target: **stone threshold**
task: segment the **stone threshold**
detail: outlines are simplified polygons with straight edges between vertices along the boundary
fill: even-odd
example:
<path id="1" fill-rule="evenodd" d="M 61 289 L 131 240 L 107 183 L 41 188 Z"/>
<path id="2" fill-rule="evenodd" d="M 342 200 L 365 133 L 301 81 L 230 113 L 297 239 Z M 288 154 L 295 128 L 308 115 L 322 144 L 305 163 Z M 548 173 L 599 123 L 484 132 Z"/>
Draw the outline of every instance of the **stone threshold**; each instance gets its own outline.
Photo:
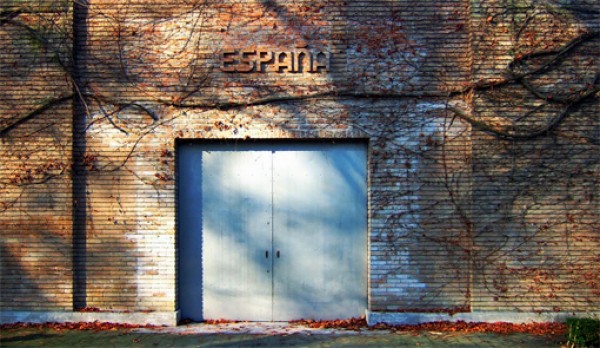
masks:
<path id="1" fill-rule="evenodd" d="M 50 311 L 12 311 L 2 310 L 0 313 L 0 323 L 3 324 L 20 322 L 31 323 L 60 322 L 106 322 L 122 324 L 141 325 L 172 326 L 176 326 L 179 319 L 179 311 L 167 312 L 104 312 Z"/>
<path id="2" fill-rule="evenodd" d="M 424 323 L 441 321 L 456 322 L 460 321 L 471 322 L 505 322 L 518 324 L 522 323 L 545 322 L 563 322 L 570 317 L 576 317 L 600 319 L 600 312 L 540 312 L 487 311 L 451 314 L 443 313 L 418 313 L 396 312 L 378 312 L 366 310 L 366 317 L 368 325 L 375 325 L 379 323 L 394 325 L 414 325 Z M 0 324 L 4 324 L 21 322 L 28 323 L 63 322 L 107 322 L 121 324 L 167 326 L 177 326 L 180 315 L 180 311 L 166 312 L 79 312 L 57 311 L 19 311 L 1 310 L 0 315 Z"/>
<path id="3" fill-rule="evenodd" d="M 396 325 L 413 325 L 431 322 L 443 321 L 454 322 L 462 321 L 467 322 L 485 322 L 489 323 L 498 322 L 505 322 L 517 324 L 539 322 L 564 322 L 567 318 L 572 317 L 593 318 L 600 319 L 600 312 L 527 312 L 505 311 L 476 311 L 465 313 L 457 313 L 452 315 L 445 313 L 422 313 L 400 312 L 379 312 L 366 310 L 366 317 L 368 325 L 374 325 L 381 323 Z"/>

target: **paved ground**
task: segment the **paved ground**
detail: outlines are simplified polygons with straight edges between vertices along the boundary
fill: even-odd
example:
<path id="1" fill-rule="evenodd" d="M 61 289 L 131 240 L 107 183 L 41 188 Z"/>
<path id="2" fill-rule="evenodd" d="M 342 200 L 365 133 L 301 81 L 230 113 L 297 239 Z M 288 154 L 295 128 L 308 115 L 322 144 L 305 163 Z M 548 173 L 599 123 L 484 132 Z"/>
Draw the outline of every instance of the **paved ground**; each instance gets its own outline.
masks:
<path id="1" fill-rule="evenodd" d="M 260 324 L 239 323 L 222 325 L 194 324 L 170 328 L 144 329 L 116 329 L 105 331 L 85 331 L 25 328 L 15 329 L 6 329 L 0 332 L 0 347 L 177 347 L 493 347 L 501 348 L 526 347 L 561 347 L 565 337 L 550 337 L 521 334 L 502 335 L 477 333 L 473 334 L 429 332 L 394 332 L 383 330 L 348 331 L 329 329 L 311 329 L 300 325 L 286 324 Z"/>

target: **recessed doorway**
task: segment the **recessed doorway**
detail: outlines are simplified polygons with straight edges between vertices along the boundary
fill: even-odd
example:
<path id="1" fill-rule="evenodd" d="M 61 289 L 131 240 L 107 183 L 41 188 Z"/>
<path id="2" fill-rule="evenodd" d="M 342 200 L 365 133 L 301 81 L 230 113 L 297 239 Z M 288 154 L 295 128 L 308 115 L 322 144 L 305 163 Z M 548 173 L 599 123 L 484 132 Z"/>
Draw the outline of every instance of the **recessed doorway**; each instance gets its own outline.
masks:
<path id="1" fill-rule="evenodd" d="M 179 305 L 182 317 L 197 320 L 217 319 L 259 321 L 287 321 L 297 319 L 331 319 L 361 316 L 365 311 L 367 299 L 367 145 L 359 142 L 244 142 L 209 143 L 183 142 L 178 145 L 179 263 Z"/>

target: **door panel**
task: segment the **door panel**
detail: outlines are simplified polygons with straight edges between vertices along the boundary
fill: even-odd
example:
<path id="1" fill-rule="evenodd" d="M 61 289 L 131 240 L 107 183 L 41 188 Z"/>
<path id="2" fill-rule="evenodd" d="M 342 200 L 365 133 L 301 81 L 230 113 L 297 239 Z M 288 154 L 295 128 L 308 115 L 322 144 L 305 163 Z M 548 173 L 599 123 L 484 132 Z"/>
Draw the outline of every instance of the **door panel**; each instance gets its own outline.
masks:
<path id="1" fill-rule="evenodd" d="M 253 143 L 249 144 L 181 144 L 178 155 L 179 185 L 179 298 L 182 317 L 198 320 L 217 319 L 259 321 L 284 321 L 296 319 L 336 319 L 363 315 L 367 302 L 367 234 L 366 147 L 362 144 Z"/>
<path id="2" fill-rule="evenodd" d="M 272 198 L 271 194 L 272 160 L 270 152 L 260 151 L 204 151 L 202 156 L 203 166 L 203 177 L 202 181 L 203 193 L 202 205 L 203 219 L 202 263 L 203 267 L 203 297 L 204 319 L 218 319 L 268 321 L 272 321 Z"/>
<path id="3" fill-rule="evenodd" d="M 330 319 L 354 317 L 363 315 L 366 304 L 366 258 L 366 227 L 366 151 L 360 144 L 332 145 L 318 144 L 297 149 L 291 147 L 290 151 L 276 151 L 273 158 L 274 248 L 276 255 L 274 262 L 274 279 L 273 314 L 275 322 L 299 319 Z"/>

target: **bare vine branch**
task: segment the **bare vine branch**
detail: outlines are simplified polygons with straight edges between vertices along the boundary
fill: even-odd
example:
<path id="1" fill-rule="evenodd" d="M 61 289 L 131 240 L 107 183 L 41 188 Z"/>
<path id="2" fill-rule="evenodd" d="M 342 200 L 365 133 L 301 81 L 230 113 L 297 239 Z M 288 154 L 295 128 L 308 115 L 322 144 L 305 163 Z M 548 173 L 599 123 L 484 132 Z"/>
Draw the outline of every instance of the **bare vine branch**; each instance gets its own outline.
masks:
<path id="1" fill-rule="evenodd" d="M 73 99 L 73 94 L 64 96 L 53 99 L 45 103 L 41 106 L 25 115 L 10 123 L 6 126 L 0 130 L 0 137 L 4 136 L 16 127 L 42 114 L 47 111 L 68 101 Z"/>

